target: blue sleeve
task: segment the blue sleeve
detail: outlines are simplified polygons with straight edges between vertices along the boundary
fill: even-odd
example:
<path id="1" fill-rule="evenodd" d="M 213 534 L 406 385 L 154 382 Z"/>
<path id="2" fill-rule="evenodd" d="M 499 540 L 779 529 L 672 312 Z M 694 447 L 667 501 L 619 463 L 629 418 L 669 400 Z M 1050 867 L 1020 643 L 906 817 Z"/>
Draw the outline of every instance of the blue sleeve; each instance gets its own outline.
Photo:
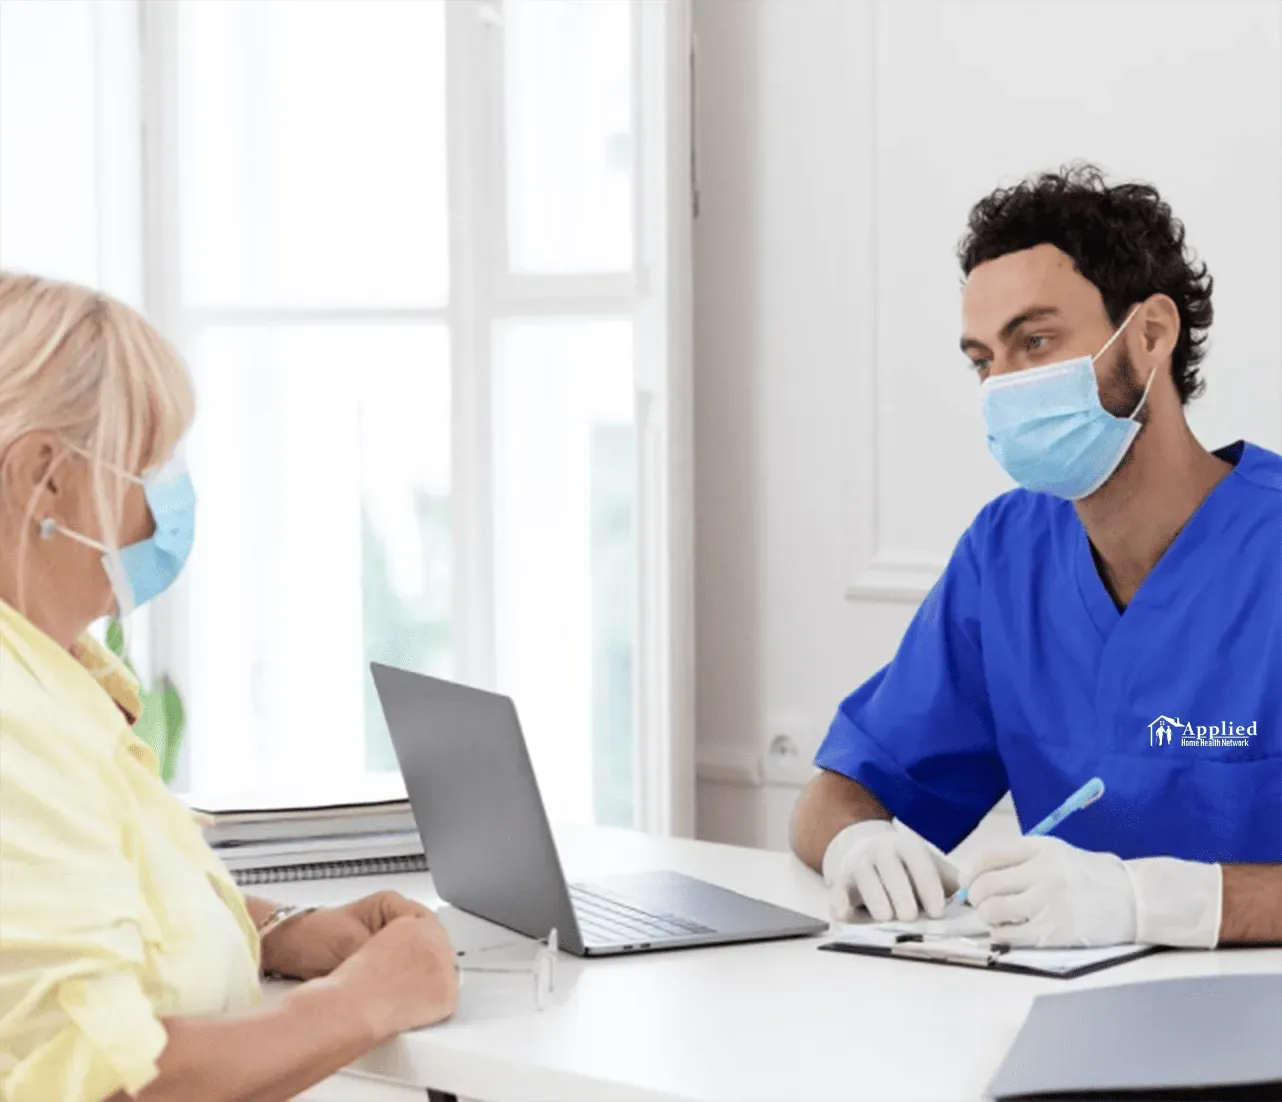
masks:
<path id="1" fill-rule="evenodd" d="M 848 776 L 870 790 L 894 816 L 947 852 L 967 836 L 1009 788 L 1004 767 L 997 750 L 983 667 L 980 625 L 980 576 L 973 525 L 960 541 L 944 573 L 918 609 L 892 661 L 843 701 L 814 762 L 818 767 Z"/>

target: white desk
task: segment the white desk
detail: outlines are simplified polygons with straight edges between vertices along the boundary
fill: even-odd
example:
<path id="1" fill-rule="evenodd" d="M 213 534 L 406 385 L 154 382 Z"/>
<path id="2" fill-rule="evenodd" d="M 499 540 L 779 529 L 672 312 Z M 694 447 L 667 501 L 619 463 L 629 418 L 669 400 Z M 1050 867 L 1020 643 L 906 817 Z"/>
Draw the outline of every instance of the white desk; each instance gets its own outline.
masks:
<path id="1" fill-rule="evenodd" d="M 1282 970 L 1282 949 L 1162 953 L 1071 982 L 819 952 L 821 938 L 582 961 L 562 955 L 553 1007 L 536 1014 L 529 977 L 496 977 L 509 985 L 501 992 L 464 982 L 457 1018 L 433 1028 L 401 1036 L 304 1097 L 319 1102 L 422 1102 L 428 1087 L 484 1100 L 761 1099 L 974 1102 L 999 1064 L 1036 994 L 1174 976 Z M 671 868 L 820 917 L 826 914 L 822 883 L 789 855 L 599 829 L 558 830 L 561 858 L 571 879 L 615 871 Z M 427 874 L 272 886 L 261 890 L 279 900 L 341 901 L 387 887 L 437 906 Z M 459 939 L 471 939 L 477 926 L 465 917 Z"/>

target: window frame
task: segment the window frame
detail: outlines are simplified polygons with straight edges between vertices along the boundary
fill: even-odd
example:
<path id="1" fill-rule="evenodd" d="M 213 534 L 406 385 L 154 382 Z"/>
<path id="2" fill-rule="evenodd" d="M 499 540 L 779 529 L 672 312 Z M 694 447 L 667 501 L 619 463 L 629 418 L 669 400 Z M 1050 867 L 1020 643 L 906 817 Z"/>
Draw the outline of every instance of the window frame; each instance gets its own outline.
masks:
<path id="1" fill-rule="evenodd" d="M 617 316 L 633 320 L 637 467 L 637 578 L 635 819 L 639 829 L 687 835 L 694 831 L 692 410 L 690 312 L 690 0 L 633 0 L 634 256 L 632 272 L 555 274 L 513 272 L 508 264 L 502 3 L 477 0 L 445 3 L 447 208 L 449 281 L 446 303 L 438 308 L 194 308 L 183 304 L 177 199 L 176 12 L 171 0 L 140 0 L 144 297 L 150 317 L 183 349 L 204 326 L 439 321 L 449 330 L 451 371 L 454 670 L 458 680 L 491 688 L 496 678 L 492 405 L 493 335 L 496 323 L 509 318 Z M 190 668 L 188 603 L 181 583 L 152 606 L 148 619 L 155 662 L 182 686 Z M 190 787 L 205 755 L 218 751 L 197 742 L 185 748 L 176 787 Z"/>

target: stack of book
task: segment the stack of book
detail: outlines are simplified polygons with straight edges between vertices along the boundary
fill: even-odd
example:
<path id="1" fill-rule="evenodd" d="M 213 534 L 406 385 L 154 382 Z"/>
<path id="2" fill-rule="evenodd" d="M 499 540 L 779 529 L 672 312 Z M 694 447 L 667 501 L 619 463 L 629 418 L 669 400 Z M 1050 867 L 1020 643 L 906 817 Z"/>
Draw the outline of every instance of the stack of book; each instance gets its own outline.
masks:
<path id="1" fill-rule="evenodd" d="M 206 839 L 240 885 L 426 870 L 424 851 L 409 802 L 405 798 L 347 802 L 330 799 L 274 800 L 260 796 L 213 800 L 189 795 L 185 800 L 201 821 Z"/>

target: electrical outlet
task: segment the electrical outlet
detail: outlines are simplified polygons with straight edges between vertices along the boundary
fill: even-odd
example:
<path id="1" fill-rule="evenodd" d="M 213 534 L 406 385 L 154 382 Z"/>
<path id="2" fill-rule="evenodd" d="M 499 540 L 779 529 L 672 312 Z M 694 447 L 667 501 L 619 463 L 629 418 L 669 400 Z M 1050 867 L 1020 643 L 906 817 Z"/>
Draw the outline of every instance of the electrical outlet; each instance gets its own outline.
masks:
<path id="1" fill-rule="evenodd" d="M 801 787 L 808 783 L 815 771 L 812 764 L 815 749 L 810 736 L 810 727 L 803 716 L 781 714 L 768 723 L 764 740 L 762 759 L 762 777 L 765 784 Z"/>

